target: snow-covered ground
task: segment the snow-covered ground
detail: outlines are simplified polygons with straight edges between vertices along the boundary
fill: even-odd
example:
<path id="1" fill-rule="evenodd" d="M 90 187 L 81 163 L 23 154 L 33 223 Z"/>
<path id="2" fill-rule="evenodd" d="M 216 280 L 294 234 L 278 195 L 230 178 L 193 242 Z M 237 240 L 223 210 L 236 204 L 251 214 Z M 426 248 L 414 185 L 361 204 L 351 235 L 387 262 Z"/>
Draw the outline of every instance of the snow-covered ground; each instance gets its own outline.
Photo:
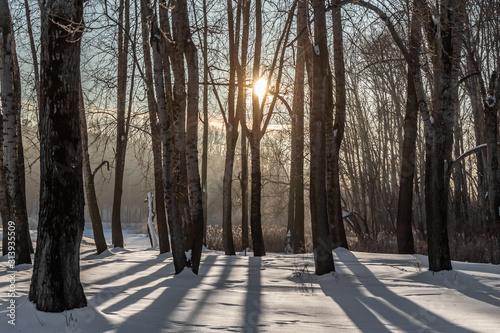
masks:
<path id="1" fill-rule="evenodd" d="M 88 307 L 54 314 L 40 312 L 26 299 L 32 270 L 31 265 L 22 265 L 16 274 L 16 289 L 18 293 L 15 326 L 8 324 L 8 292 L 9 285 L 5 257 L 0 259 L 0 332 L 87 332 L 91 333 L 108 332 L 255 332 L 392 332 L 500 332 L 500 266 L 455 262 L 453 271 L 434 274 L 427 270 L 427 257 L 419 255 L 395 255 L 352 252 L 342 249 L 335 250 L 336 273 L 319 277 L 315 276 L 312 255 L 295 255 L 271 254 L 262 258 L 240 255 L 229 257 L 220 252 L 208 251 L 204 252 L 199 277 L 188 270 L 174 277 L 171 254 L 161 255 L 151 249 L 146 235 L 125 235 L 126 249 L 111 249 L 100 255 L 95 255 L 92 239 L 85 237 L 82 245 L 81 278 L 88 300 Z"/>

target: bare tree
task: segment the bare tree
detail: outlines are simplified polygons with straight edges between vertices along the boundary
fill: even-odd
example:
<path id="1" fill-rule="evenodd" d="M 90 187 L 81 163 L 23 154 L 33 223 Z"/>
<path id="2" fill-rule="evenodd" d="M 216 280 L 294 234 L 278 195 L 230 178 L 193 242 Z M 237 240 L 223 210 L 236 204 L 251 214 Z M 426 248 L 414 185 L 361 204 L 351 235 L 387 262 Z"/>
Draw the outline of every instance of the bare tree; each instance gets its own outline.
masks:
<path id="1" fill-rule="evenodd" d="M 333 248 L 340 247 L 348 248 L 348 245 L 343 220 L 341 200 L 340 177 L 339 179 L 340 167 L 340 150 L 344 134 L 346 114 L 346 82 L 344 59 L 344 53 L 342 31 L 342 19 L 340 2 L 336 1 L 332 13 L 333 27 L 334 61 L 335 83 L 335 104 L 334 106 L 331 85 L 331 71 L 327 71 L 330 77 L 327 79 L 329 85 L 327 93 L 328 98 L 327 105 L 332 110 L 327 112 L 326 116 L 327 164 L 327 202 L 328 216 L 332 238 Z M 335 122 L 332 124 L 333 110 L 335 105 Z"/>
<path id="2" fill-rule="evenodd" d="M 84 201 L 82 169 L 82 157 L 79 112 L 80 60 L 80 43 L 83 27 L 83 1 L 49 0 L 41 4 L 42 17 L 41 36 L 41 103 L 42 107 L 40 111 L 41 177 L 40 208 L 37 247 L 29 295 L 30 301 L 34 302 L 38 310 L 49 312 L 57 312 L 86 306 L 87 302 L 80 280 L 79 253 L 84 225 Z"/>
<path id="3" fill-rule="evenodd" d="M 0 50 L 0 56 L 2 64 L 2 72 L 1 91 L 3 122 L 3 162 L 6 191 L 10 218 L 16 225 L 15 240 L 15 264 L 31 263 L 30 250 L 31 243 L 28 225 L 24 187 L 24 166 L 23 151 L 20 121 L 21 103 L 21 95 L 19 77 L 19 70 L 16 53 L 9 6 L 7 1 L 1 1 L 0 6 L 0 27 L 2 35 Z"/>
<path id="4" fill-rule="evenodd" d="M 79 95 L 79 115 L 81 136 L 82 158 L 84 182 L 84 186 L 88 210 L 92 225 L 93 234 L 97 252 L 99 254 L 103 252 L 107 249 L 107 245 L 104 234 L 102 223 L 101 215 L 99 210 L 98 201 L 95 189 L 95 182 L 94 180 L 95 172 L 92 172 L 89 153 L 88 150 L 88 139 L 87 124 L 85 112 L 84 99 L 80 80 Z M 109 162 L 105 161 L 100 166 L 100 167 Z"/>
<path id="5" fill-rule="evenodd" d="M 327 210 L 326 175 L 326 141 L 325 128 L 326 114 L 330 108 L 327 97 L 332 85 L 327 82 L 332 79 L 328 74 L 329 62 L 327 41 L 325 37 L 327 29 L 326 27 L 325 0 L 314 0 L 311 5 L 316 16 L 314 23 L 314 44 L 312 86 L 312 103 L 310 119 L 310 152 L 311 156 L 310 179 L 311 187 L 310 192 L 311 220 L 313 236 L 313 247 L 315 262 L 315 271 L 317 275 L 322 275 L 335 270 L 333 260 Z"/>

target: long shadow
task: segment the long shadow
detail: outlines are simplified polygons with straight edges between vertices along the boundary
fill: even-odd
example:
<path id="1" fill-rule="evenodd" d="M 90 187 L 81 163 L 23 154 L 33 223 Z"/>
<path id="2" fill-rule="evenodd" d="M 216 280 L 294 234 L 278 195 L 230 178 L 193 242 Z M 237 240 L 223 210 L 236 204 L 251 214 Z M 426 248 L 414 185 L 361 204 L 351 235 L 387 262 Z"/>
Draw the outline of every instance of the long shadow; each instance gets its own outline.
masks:
<path id="1" fill-rule="evenodd" d="M 208 300 L 215 292 L 226 289 L 226 285 L 225 282 L 229 276 L 231 271 L 233 267 L 232 265 L 235 259 L 234 255 L 233 256 L 225 257 L 224 256 L 225 262 L 223 266 L 223 270 L 220 276 L 212 289 L 205 291 L 202 297 L 196 301 L 196 305 L 194 309 L 192 309 L 186 321 L 188 323 L 193 323 L 195 320 L 201 313 L 202 308 L 205 306 Z"/>
<path id="2" fill-rule="evenodd" d="M 340 260 L 353 275 L 359 278 L 361 284 L 350 281 L 340 280 L 340 283 L 333 285 L 331 281 L 320 281 L 319 283 L 324 293 L 340 305 L 343 310 L 362 332 L 388 332 L 395 329 L 403 331 L 426 331 L 430 329 L 434 331 L 447 331 L 459 333 L 473 332 L 448 321 L 434 313 L 429 312 L 406 298 L 398 295 L 389 289 L 349 251 L 337 251 L 336 253 Z M 379 317 L 383 318 L 389 324 L 385 324 Z"/>
<path id="3" fill-rule="evenodd" d="M 116 286 L 112 288 L 115 292 L 112 297 L 116 296 L 125 292 L 151 283 L 158 279 L 162 279 L 173 273 L 173 269 L 167 265 L 162 265 L 161 267 L 145 276 L 142 276 L 131 281 L 124 285 Z M 143 298 L 149 294 L 148 290 L 152 287 L 147 288 L 141 288 L 134 293 L 129 294 L 128 296 L 104 309 L 101 310 L 108 313 L 113 312 L 117 312 Z M 100 304 L 109 299 L 110 291 L 105 290 L 95 296 L 96 301 Z M 161 282 L 160 282 L 153 287 L 161 287 Z"/>
<path id="4" fill-rule="evenodd" d="M 433 286 L 438 286 L 454 290 L 472 299 L 486 303 L 500 308 L 500 290 L 498 289 L 492 288 L 480 282 L 472 275 L 464 272 L 450 271 L 443 279 L 437 278 L 430 282 L 427 274 L 421 274 L 410 276 L 409 279 L 416 282 Z M 432 274 L 430 271 L 428 274 Z"/>
<path id="5" fill-rule="evenodd" d="M 244 330 L 246 332 L 259 332 L 259 328 L 263 325 L 259 325 L 262 308 L 261 297 L 262 286 L 261 283 L 261 257 L 249 257 L 248 272 L 248 287 L 245 305 Z"/>
<path id="6" fill-rule="evenodd" d="M 140 290 L 134 299 L 143 295 L 147 295 L 152 294 L 161 287 L 163 291 L 157 295 L 154 295 L 155 299 L 148 307 L 137 313 L 131 316 L 117 328 L 116 333 L 135 333 L 143 331 L 147 327 L 147 333 L 164 332 L 170 327 L 168 320 L 170 315 L 178 306 L 181 301 L 190 290 L 197 287 L 205 275 L 208 269 L 210 269 L 215 261 L 217 256 L 211 255 L 204 258 L 200 270 L 200 275 L 188 275 L 188 279 L 183 276 L 176 276 L 161 282 L 156 285 L 146 288 Z"/>

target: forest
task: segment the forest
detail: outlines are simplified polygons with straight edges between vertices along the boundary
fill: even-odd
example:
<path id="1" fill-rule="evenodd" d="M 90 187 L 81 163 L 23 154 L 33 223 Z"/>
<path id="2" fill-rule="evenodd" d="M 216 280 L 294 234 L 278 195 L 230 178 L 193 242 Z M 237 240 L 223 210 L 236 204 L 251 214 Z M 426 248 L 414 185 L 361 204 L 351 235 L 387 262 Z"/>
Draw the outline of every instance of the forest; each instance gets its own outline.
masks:
<path id="1" fill-rule="evenodd" d="M 418 272 L 422 264 L 433 274 L 456 270 L 455 261 L 491 264 L 497 275 L 500 262 L 500 191 L 498 123 L 500 83 L 500 2 L 487 0 L 219 0 L 0 0 L 0 69 L 1 91 L 0 133 L 0 215 L 2 222 L 2 249 L 6 270 L 32 266 L 26 297 L 41 312 L 61 312 L 88 306 L 81 271 L 85 249 L 102 260 L 102 267 L 113 267 L 107 256 L 129 251 L 130 224 L 138 224 L 142 234 L 148 234 L 151 254 L 168 255 L 173 273 L 194 282 L 192 275 L 205 275 L 211 251 L 228 264 L 249 252 L 249 272 L 279 254 L 291 265 L 291 258 L 310 255 L 314 273 L 296 265 L 293 277 L 330 275 L 356 258 L 350 251 L 364 252 L 366 262 L 393 255 L 408 255 Z M 331 291 L 318 280 L 327 297 Z M 260 331 L 247 322 L 246 330 Z"/>

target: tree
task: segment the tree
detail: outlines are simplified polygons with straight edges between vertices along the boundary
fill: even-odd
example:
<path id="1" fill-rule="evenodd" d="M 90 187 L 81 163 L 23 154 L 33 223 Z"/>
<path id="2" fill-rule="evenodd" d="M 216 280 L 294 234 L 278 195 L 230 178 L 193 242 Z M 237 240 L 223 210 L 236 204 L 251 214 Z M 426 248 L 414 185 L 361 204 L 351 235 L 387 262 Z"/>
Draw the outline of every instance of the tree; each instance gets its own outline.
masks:
<path id="1" fill-rule="evenodd" d="M 329 69 L 328 73 L 329 77 L 327 78 L 329 87 L 327 93 L 328 98 L 327 105 L 330 109 L 327 111 L 326 118 L 327 162 L 327 204 L 329 224 L 332 235 L 332 243 L 334 248 L 339 247 L 349 248 L 344 227 L 341 201 L 340 178 L 339 179 L 340 168 L 339 162 L 340 158 L 340 150 L 344 134 L 346 114 L 346 80 L 344 58 L 344 53 L 342 31 L 342 19 L 340 2 L 336 1 L 332 11 L 333 29 L 334 59 L 335 89 L 335 105 L 334 105 L 331 86 L 331 73 Z M 332 122 L 334 106 L 335 106 L 335 123 Z"/>
<path id="2" fill-rule="evenodd" d="M 130 20 L 130 0 L 120 0 L 118 11 L 119 15 L 118 24 L 118 51 L 117 96 L 117 135 L 116 146 L 115 169 L 115 178 L 112 217 L 112 242 L 115 247 L 123 247 L 123 236 L 121 224 L 121 204 L 123 188 L 123 181 L 125 164 L 127 137 L 126 118 L 126 97 L 128 69 L 127 63 L 129 48 Z"/>
<path id="3" fill-rule="evenodd" d="M 235 42 L 234 23 L 232 1 L 228 0 L 227 4 L 228 24 L 229 28 L 228 32 L 229 44 L 229 77 L 228 100 L 228 106 L 226 126 L 226 151 L 224 172 L 223 185 L 223 238 L 225 255 L 234 255 L 235 253 L 232 229 L 232 185 L 233 173 L 236 145 L 239 135 L 238 130 L 240 114 L 236 113 L 235 105 L 236 73 L 237 56 L 238 56 L 237 46 Z"/>
<path id="4" fill-rule="evenodd" d="M 87 302 L 80 280 L 79 253 L 84 225 L 84 201 L 82 169 L 82 157 L 79 112 L 79 95 L 80 41 L 83 29 L 83 1 L 48 0 L 42 3 L 41 48 L 41 84 L 40 139 L 41 150 L 40 207 L 37 247 L 29 295 L 29 300 L 35 303 L 38 310 L 49 312 L 58 312 L 86 306 Z"/>
<path id="5" fill-rule="evenodd" d="M 415 84 L 410 70 L 408 70 L 407 79 L 407 94 L 406 109 L 404 125 L 404 139 L 401 160 L 400 187 L 398 204 L 397 231 L 398 252 L 401 254 L 411 254 L 415 253 L 414 243 L 412 229 L 413 183 L 415 172 L 415 163 L 418 117 L 418 100 L 415 89 Z M 420 32 L 421 28 L 419 6 L 418 0 L 413 2 L 413 8 L 411 22 L 411 28 L 408 49 L 411 57 L 415 63 L 416 67 L 420 68 L 420 44 L 422 39 Z"/>
<path id="6" fill-rule="evenodd" d="M 15 265 L 31 263 L 30 250 L 31 243 L 28 224 L 24 188 L 24 160 L 20 122 L 21 102 L 21 90 L 13 32 L 9 6 L 7 1 L 0 1 L 0 26 L 2 37 L 0 48 L 0 54 L 2 65 L 1 96 L 2 101 L 3 141 L 3 161 L 4 173 L 0 180 L 4 180 L 4 192 L 7 197 L 6 206 L 9 210 L 9 215 L 1 216 L 14 221 L 16 227 L 15 238 Z"/>
<path id="7" fill-rule="evenodd" d="M 162 156 L 161 125 L 158 121 L 158 105 L 154 95 L 153 66 L 151 60 L 151 53 L 149 40 L 150 32 L 154 29 L 158 30 L 157 16 L 153 16 L 149 1 L 141 1 L 141 21 L 145 71 L 145 75 L 147 94 L 149 120 L 151 131 L 152 149 L 153 153 L 155 194 L 156 213 L 159 238 L 160 253 L 170 252 L 170 246 L 165 203 L 163 181 Z M 162 77 L 163 67 L 159 66 L 157 70 L 160 77 Z M 163 93 L 166 89 L 158 81 L 159 87 Z M 154 38 L 155 43 L 162 43 L 162 39 Z M 161 55 L 156 55 L 160 64 L 162 60 Z M 164 93 L 160 98 L 166 99 Z M 151 24 L 151 30 L 148 26 L 149 21 Z M 166 104 L 166 100 L 161 102 Z"/>
<path id="8" fill-rule="evenodd" d="M 294 89 L 291 119 L 291 150 L 290 173 L 290 190 L 289 194 L 288 227 L 292 235 L 292 248 L 294 253 L 305 253 L 304 224 L 304 123 L 304 92 L 306 63 L 310 68 L 311 56 L 311 48 L 306 31 L 308 27 L 308 5 L 306 0 L 300 0 L 297 6 L 297 55 L 295 67 L 295 74 Z"/>
<path id="9" fill-rule="evenodd" d="M 103 229 L 101 215 L 99 209 L 97 195 L 96 195 L 94 178 L 95 172 L 92 172 L 89 153 L 88 150 L 88 140 L 87 123 L 86 119 L 84 101 L 81 83 L 80 80 L 79 95 L 79 114 L 81 137 L 83 173 L 84 179 L 84 186 L 87 202 L 88 210 L 92 225 L 93 234 L 97 252 L 99 254 L 103 252 L 107 249 L 107 245 Z M 107 163 L 109 169 L 109 163 L 105 161 L 98 167 L 101 167 Z"/>
<path id="10" fill-rule="evenodd" d="M 325 37 L 326 33 L 325 1 L 321 0 L 314 0 L 311 7 L 316 15 L 314 22 L 314 35 L 315 51 L 313 55 L 312 96 L 312 102 L 310 120 L 310 166 L 310 192 L 311 220 L 313 236 L 313 247 L 315 263 L 315 271 L 317 275 L 321 275 L 335 271 L 333 259 L 327 212 L 326 175 L 326 143 L 325 128 L 326 114 L 330 107 L 328 104 L 328 89 L 332 87 L 328 82 L 331 78 L 328 74 L 329 62 L 327 41 Z"/>

